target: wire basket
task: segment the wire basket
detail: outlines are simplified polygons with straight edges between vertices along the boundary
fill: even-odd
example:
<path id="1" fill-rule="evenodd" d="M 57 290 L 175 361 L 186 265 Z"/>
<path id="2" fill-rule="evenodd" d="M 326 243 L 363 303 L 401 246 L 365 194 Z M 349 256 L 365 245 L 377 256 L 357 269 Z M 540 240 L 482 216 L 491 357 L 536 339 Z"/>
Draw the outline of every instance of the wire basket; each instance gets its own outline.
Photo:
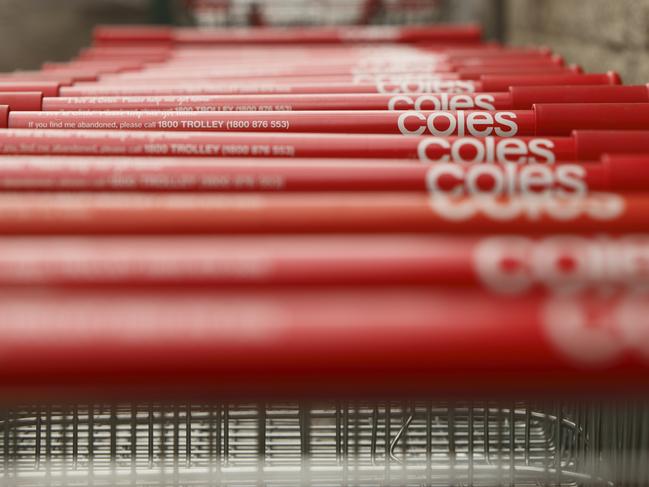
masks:
<path id="1" fill-rule="evenodd" d="M 116 485 L 197 485 L 268 486 L 305 485 L 318 486 L 405 485 L 421 486 L 566 485 L 649 485 L 649 472 L 642 455 L 649 451 L 649 422 L 644 405 L 628 404 L 613 407 L 558 403 L 545 405 L 418 402 L 340 403 L 300 404 L 143 405 L 43 406 L 3 411 L 0 433 L 0 471 L 5 485 L 27 486 Z"/>
<path id="2" fill-rule="evenodd" d="M 433 0 L 284 0 L 192 0 L 187 3 L 190 14 L 197 24 L 203 26 L 252 25 L 258 24 L 275 26 L 282 25 L 333 25 L 356 24 L 383 24 L 388 23 L 407 24 L 439 21 L 441 14 L 441 2 Z"/>

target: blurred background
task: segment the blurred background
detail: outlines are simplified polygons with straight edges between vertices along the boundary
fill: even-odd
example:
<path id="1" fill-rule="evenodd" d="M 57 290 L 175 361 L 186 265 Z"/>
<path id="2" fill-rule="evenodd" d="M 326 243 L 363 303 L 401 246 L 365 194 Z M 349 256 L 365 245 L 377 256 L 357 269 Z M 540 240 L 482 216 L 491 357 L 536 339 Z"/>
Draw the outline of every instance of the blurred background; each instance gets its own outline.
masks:
<path id="1" fill-rule="evenodd" d="M 603 65 L 621 71 L 627 83 L 642 82 L 649 78 L 649 63 L 639 63 L 639 59 L 649 54 L 649 0 L 326 0 L 153 0 L 0 0 L 0 71 L 36 68 L 44 61 L 67 60 L 76 53 L 80 45 L 88 44 L 93 26 L 99 23 L 150 23 L 215 26 L 234 25 L 283 25 L 333 23 L 379 24 L 477 21 L 484 25 L 486 37 L 519 45 L 547 45 L 570 60 L 579 60 L 587 70 L 595 71 Z"/>

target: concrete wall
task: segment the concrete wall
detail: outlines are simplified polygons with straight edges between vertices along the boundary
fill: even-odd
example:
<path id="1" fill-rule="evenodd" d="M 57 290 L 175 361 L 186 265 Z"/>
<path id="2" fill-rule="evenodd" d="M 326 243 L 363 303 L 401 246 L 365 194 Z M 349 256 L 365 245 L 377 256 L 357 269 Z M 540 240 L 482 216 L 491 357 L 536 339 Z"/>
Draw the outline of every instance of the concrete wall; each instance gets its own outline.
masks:
<path id="1" fill-rule="evenodd" d="M 439 4 L 444 6 L 444 15 L 451 20 L 476 20 L 484 23 L 489 38 L 497 38 L 502 30 L 510 42 L 517 45 L 533 44 L 550 46 L 573 62 L 581 63 L 588 71 L 619 70 L 627 82 L 649 82 L 649 0 L 446 0 Z M 150 22 L 155 0 L 0 0 L 0 71 L 37 68 L 44 61 L 66 60 L 75 54 L 81 46 L 88 44 L 93 25 L 100 23 Z M 499 5 L 503 5 L 504 16 L 497 14 Z"/>
<path id="2" fill-rule="evenodd" d="M 504 10 L 505 0 L 446 0 L 441 2 L 443 15 L 449 22 L 479 22 L 483 27 L 484 34 L 486 39 L 503 41 L 505 36 L 504 15 Z"/>
<path id="3" fill-rule="evenodd" d="M 611 69 L 620 71 L 626 83 L 649 83 L 649 0 L 506 0 L 506 19 L 508 41 L 516 45 L 539 44 L 550 46 L 569 60 L 581 64 L 590 72 Z"/>
<path id="4" fill-rule="evenodd" d="M 88 44 L 93 26 L 98 23 L 148 22 L 150 18 L 150 0 L 0 0 L 0 71 L 10 71 L 16 69 L 34 69 L 39 67 L 42 62 L 67 60 L 78 52 L 79 48 Z"/>

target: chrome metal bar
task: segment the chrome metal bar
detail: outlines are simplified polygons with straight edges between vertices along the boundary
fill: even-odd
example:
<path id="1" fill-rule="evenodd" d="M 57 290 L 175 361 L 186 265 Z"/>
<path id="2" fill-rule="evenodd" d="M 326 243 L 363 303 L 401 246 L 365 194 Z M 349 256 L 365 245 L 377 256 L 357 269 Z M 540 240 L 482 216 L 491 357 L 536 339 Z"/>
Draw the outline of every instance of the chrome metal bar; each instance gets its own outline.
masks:
<path id="1" fill-rule="evenodd" d="M 371 485 L 457 485 L 472 487 L 499 485 L 534 485 L 573 486 L 610 485 L 618 476 L 646 477 L 646 460 L 640 456 L 648 447 L 647 406 L 628 404 L 616 411 L 595 405 L 567 404 L 540 405 L 476 403 L 387 402 L 369 403 L 290 404 L 150 405 L 112 405 L 24 407 L 0 412 L 0 480 L 15 486 L 72 485 L 76 482 L 129 485 L 205 485 L 205 479 L 220 485 Z"/>

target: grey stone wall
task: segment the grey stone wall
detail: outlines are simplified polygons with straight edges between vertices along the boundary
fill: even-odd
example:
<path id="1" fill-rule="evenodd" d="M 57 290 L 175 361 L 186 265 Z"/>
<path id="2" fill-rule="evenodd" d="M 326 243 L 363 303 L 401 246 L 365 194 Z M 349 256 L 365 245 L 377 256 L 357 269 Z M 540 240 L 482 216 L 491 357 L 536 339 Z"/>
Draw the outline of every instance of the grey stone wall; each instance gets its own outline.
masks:
<path id="1" fill-rule="evenodd" d="M 549 46 L 572 62 L 576 62 L 591 72 L 613 69 L 621 73 L 626 83 L 649 83 L 649 0 L 506 0 L 507 37 L 510 43 L 518 45 L 539 44 Z"/>
<path id="2" fill-rule="evenodd" d="M 619 70 L 627 83 L 649 82 L 649 0 L 446 0 L 439 4 L 444 6 L 444 16 L 453 21 L 476 20 L 482 22 L 489 38 L 498 38 L 502 30 L 510 43 L 518 45 L 547 45 L 565 56 L 569 61 L 581 64 L 589 71 Z M 43 61 L 67 60 L 78 51 L 79 47 L 88 44 L 93 25 L 100 23 L 138 23 L 151 21 L 151 7 L 156 0 L 0 0 L 0 71 L 38 68 Z M 504 15 L 498 15 L 498 6 L 503 6 Z"/>
<path id="3" fill-rule="evenodd" d="M 93 26 L 98 23 L 141 23 L 150 21 L 150 0 L 0 0 L 0 71 L 9 71 L 17 69 L 37 69 L 44 61 L 64 61 L 75 55 L 80 47 L 88 44 Z"/>

